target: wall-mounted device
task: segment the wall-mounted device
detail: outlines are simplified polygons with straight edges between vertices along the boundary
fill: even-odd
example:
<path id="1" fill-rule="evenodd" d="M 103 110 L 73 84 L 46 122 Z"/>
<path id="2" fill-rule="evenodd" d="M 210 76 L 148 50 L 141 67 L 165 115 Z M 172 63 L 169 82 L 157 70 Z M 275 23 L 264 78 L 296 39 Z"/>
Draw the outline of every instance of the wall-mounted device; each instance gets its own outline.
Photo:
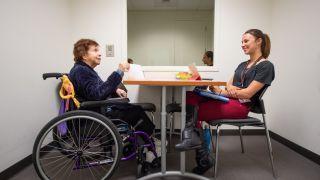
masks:
<path id="1" fill-rule="evenodd" d="M 114 57 L 114 45 L 112 44 L 108 45 L 107 43 L 106 48 L 106 57 Z"/>

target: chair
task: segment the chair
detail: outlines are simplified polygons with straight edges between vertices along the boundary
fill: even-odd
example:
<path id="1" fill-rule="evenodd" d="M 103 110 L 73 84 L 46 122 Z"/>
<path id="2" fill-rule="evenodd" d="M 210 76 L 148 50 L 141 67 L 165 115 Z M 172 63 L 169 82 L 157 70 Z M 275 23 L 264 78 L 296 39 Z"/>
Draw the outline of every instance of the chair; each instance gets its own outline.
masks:
<path id="1" fill-rule="evenodd" d="M 219 140 L 219 135 L 220 131 L 219 127 L 224 124 L 229 125 L 238 126 L 240 138 L 242 154 L 244 151 L 242 133 L 242 129 L 240 129 L 244 126 L 248 126 L 263 127 L 265 131 L 267 140 L 270 159 L 271 165 L 272 167 L 273 177 L 276 178 L 276 175 L 274 167 L 273 155 L 272 148 L 270 140 L 269 132 L 267 126 L 265 115 L 266 114 L 265 109 L 264 103 L 262 99 L 263 94 L 264 94 L 267 89 L 267 87 L 265 87 L 261 92 L 257 106 L 250 110 L 251 112 L 262 115 L 262 122 L 260 119 L 248 116 L 246 119 L 224 119 L 214 120 L 210 122 L 209 121 L 210 126 L 214 126 L 216 127 L 216 131 L 215 133 L 216 137 L 215 156 L 215 160 L 214 175 L 215 179 L 217 177 L 218 161 Z"/>
<path id="2" fill-rule="evenodd" d="M 172 138 L 172 134 L 174 134 L 174 113 L 179 112 L 181 112 L 181 104 L 174 102 L 173 103 L 167 104 L 166 107 L 166 111 L 169 117 L 168 119 L 169 125 L 169 147 L 171 147 Z M 180 134 L 181 133 L 177 134 L 180 135 Z"/>

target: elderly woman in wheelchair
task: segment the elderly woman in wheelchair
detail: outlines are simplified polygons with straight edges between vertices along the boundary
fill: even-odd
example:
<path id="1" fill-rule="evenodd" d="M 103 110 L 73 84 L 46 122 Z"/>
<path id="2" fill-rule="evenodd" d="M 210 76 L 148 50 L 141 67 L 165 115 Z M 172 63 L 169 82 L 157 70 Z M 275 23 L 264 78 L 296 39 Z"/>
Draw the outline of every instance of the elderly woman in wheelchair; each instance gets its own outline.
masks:
<path id="1" fill-rule="evenodd" d="M 155 126 L 140 106 L 131 104 L 126 96 L 125 91 L 118 89 L 118 85 L 121 83 L 123 72 L 129 68 L 129 64 L 125 63 L 121 63 L 118 70 L 112 73 L 104 83 L 93 69 L 93 68 L 100 64 L 101 56 L 98 43 L 92 40 L 86 39 L 81 39 L 74 46 L 74 54 L 76 63 L 68 75 L 60 73 L 47 73 L 42 75 L 44 79 L 53 77 L 60 78 L 62 82 L 59 94 L 62 100 L 61 101 L 59 115 L 47 123 L 41 130 L 36 139 L 33 150 L 33 162 L 37 173 L 41 179 L 72 179 L 80 177 L 87 179 L 110 179 L 114 172 L 118 166 L 120 160 L 128 160 L 136 158 L 138 163 L 137 174 L 138 177 L 142 176 L 152 169 L 160 167 L 160 159 L 155 147 L 155 139 L 151 137 Z M 152 159 L 146 160 L 146 153 L 154 155 Z M 115 94 L 120 97 L 112 98 Z"/>

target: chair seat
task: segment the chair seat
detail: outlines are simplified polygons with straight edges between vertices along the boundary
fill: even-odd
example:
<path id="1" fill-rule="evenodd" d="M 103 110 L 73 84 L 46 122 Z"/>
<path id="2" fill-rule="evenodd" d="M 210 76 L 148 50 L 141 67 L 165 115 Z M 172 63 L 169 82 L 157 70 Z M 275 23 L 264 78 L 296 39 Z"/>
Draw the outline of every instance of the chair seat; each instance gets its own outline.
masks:
<path id="1" fill-rule="evenodd" d="M 132 103 L 133 105 L 137 105 L 141 107 L 143 107 L 141 108 L 145 111 L 151 112 L 155 112 L 156 110 L 156 106 L 152 103 Z"/>
<path id="2" fill-rule="evenodd" d="M 263 125 L 263 123 L 260 119 L 248 116 L 250 117 L 243 119 L 223 119 L 213 120 L 208 123 L 212 126 L 215 126 L 221 124 L 225 124 L 241 126 L 246 125 Z"/>
<path id="3" fill-rule="evenodd" d="M 170 103 L 172 104 L 167 104 L 166 107 L 166 112 L 169 113 L 181 112 L 181 105 L 177 103 Z"/>

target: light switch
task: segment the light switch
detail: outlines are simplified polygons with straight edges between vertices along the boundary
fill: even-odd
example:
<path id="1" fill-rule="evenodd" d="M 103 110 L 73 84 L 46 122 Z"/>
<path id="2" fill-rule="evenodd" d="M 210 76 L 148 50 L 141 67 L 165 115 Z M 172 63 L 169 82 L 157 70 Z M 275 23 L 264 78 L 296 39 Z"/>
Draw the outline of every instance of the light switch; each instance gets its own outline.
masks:
<path id="1" fill-rule="evenodd" d="M 110 45 L 106 45 L 106 57 L 114 57 L 114 45 L 112 44 Z"/>

